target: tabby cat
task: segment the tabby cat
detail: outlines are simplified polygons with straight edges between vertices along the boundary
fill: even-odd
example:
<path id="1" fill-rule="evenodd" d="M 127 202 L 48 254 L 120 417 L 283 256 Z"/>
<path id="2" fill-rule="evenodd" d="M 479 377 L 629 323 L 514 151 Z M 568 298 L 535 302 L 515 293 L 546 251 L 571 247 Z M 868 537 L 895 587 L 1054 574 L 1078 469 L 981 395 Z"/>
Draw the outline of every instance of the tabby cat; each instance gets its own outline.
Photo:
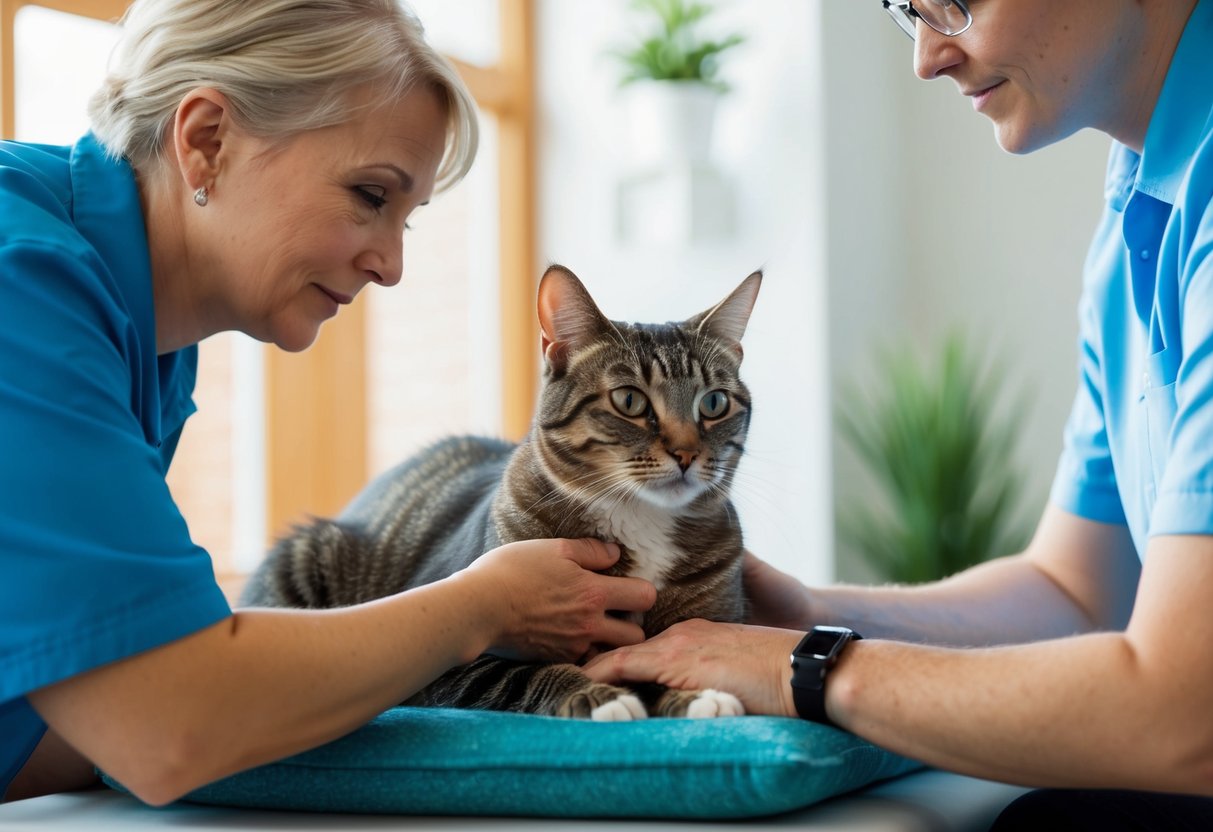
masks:
<path id="1" fill-rule="evenodd" d="M 537 301 L 546 369 L 537 417 L 528 436 L 518 445 L 483 437 L 449 437 L 378 477 L 334 520 L 317 520 L 280 540 L 248 583 L 242 605 L 323 608 L 356 604 L 447 577 L 490 549 L 521 539 L 594 537 L 620 544 L 622 556 L 608 572 L 642 577 L 657 585 L 657 602 L 640 622 L 649 637 L 688 617 L 740 622 L 745 612 L 741 576 L 742 533 L 728 492 L 745 443 L 750 416 L 750 395 L 738 375 L 742 337 L 761 282 L 760 271 L 751 275 L 721 303 L 684 322 L 659 325 L 628 324 L 605 319 L 579 280 L 562 266 L 551 266 L 541 280 Z M 716 691 L 676 691 L 649 684 L 631 690 L 591 682 L 575 664 L 528 664 L 487 655 L 448 672 L 404 704 L 505 710 L 609 720 L 664 716 L 713 716 L 744 712 L 734 696 Z"/>

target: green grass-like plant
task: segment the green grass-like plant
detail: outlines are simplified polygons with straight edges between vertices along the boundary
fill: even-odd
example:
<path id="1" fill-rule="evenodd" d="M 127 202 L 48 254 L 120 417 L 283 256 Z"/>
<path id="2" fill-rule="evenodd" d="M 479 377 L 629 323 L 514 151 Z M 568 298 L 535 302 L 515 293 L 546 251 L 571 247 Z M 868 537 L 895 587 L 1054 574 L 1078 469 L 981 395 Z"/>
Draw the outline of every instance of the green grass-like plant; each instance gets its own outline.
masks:
<path id="1" fill-rule="evenodd" d="M 612 52 L 624 65 L 623 85 L 643 80 L 668 81 L 697 81 L 724 92 L 728 86 L 716 79 L 721 53 L 743 42 L 742 35 L 733 34 L 718 40 L 700 38 L 696 32 L 698 24 L 714 10 L 710 5 L 692 0 L 633 0 L 632 7 L 646 16 L 652 25 L 650 33 L 642 36 L 636 45 Z"/>
<path id="2" fill-rule="evenodd" d="M 864 396 L 853 386 L 843 393 L 837 419 L 841 434 L 856 453 L 882 494 L 840 508 L 838 519 L 839 538 L 853 546 L 884 579 L 899 583 L 915 583 L 939 579 L 995 556 L 1019 551 L 1028 540 L 1028 529 L 1012 516 L 1021 492 L 1021 478 L 1012 464 L 1017 435 L 1015 422 L 1008 418 L 995 421 L 992 409 L 1003 388 L 1000 370 L 972 357 L 961 337 L 952 335 L 936 359 L 920 365 L 908 349 L 885 353 L 876 395 Z"/>

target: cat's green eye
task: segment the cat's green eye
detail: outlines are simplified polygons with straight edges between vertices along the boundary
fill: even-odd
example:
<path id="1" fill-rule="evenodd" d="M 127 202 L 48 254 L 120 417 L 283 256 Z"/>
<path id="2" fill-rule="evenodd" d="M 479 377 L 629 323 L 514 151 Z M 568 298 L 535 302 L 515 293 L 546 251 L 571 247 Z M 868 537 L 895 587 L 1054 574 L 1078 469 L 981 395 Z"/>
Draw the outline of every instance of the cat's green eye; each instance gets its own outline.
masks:
<path id="1" fill-rule="evenodd" d="M 707 419 L 714 419 L 722 417 L 728 409 L 729 403 L 728 394 L 721 390 L 717 390 L 708 393 L 701 399 L 699 407 L 700 414 Z"/>
<path id="2" fill-rule="evenodd" d="M 633 387 L 623 387 L 611 391 L 610 397 L 613 404 L 619 412 L 628 417 L 634 418 L 644 415 L 648 408 L 648 399 L 642 392 Z"/>

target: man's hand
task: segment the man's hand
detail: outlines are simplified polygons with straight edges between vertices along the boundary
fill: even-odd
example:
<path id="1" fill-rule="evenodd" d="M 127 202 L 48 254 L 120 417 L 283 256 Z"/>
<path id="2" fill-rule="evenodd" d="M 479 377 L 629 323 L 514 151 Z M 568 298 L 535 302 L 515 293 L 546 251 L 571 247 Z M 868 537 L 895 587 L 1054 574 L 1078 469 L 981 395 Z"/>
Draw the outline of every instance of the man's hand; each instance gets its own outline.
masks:
<path id="1" fill-rule="evenodd" d="M 742 701 L 748 714 L 796 716 L 790 688 L 790 654 L 803 636 L 803 632 L 737 624 L 715 623 L 696 619 L 676 624 L 648 641 L 599 655 L 583 668 L 596 683 L 653 682 L 674 688 L 693 690 L 711 688 L 732 693 Z"/>

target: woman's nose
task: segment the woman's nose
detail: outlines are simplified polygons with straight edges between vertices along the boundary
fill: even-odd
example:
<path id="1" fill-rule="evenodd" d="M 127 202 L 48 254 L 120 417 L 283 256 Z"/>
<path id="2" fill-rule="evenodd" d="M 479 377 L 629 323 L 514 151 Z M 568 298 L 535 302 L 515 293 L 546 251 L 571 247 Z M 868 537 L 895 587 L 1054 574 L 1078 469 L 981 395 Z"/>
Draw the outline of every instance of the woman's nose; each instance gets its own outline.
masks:
<path id="1" fill-rule="evenodd" d="M 403 240 L 397 240 L 392 243 L 381 244 L 374 249 L 363 253 L 356 264 L 367 276 L 369 280 L 379 285 L 390 287 L 398 284 L 402 278 Z"/>

